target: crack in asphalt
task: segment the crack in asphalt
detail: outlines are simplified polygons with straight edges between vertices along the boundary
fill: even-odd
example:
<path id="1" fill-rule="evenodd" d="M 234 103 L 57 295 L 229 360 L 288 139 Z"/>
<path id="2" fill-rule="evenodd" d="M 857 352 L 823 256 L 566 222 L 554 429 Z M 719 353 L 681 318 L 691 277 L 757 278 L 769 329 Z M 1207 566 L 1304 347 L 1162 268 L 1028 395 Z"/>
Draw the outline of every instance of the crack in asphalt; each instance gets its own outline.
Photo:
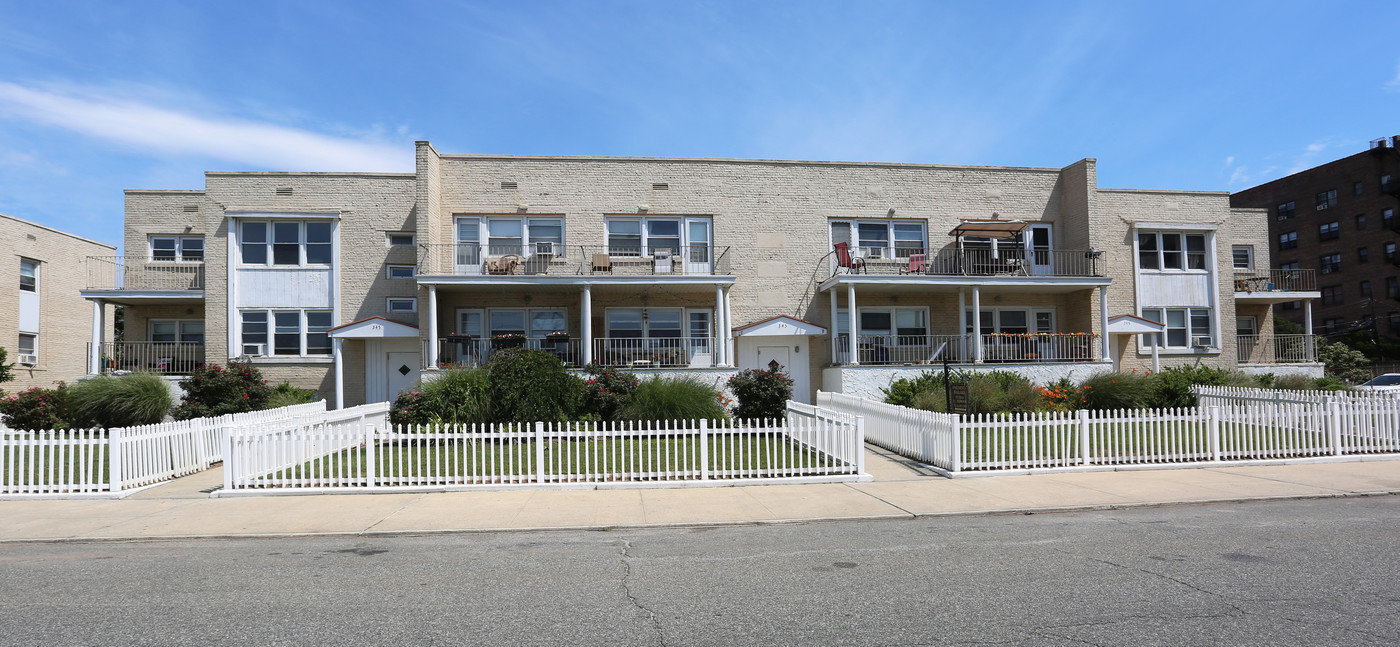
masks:
<path id="1" fill-rule="evenodd" d="M 1249 614 L 1244 609 L 1222 595 L 1168 575 L 1142 568 L 1134 567 L 1094 557 L 1079 555 L 1056 548 L 1056 551 L 1067 556 L 1075 557 L 1107 565 L 1126 570 L 1135 571 L 1170 581 L 1198 592 L 1217 598 L 1236 612 L 1237 617 Z"/>
<path id="2" fill-rule="evenodd" d="M 656 613 L 641 603 L 631 590 L 630 585 L 632 570 L 629 553 L 631 545 L 630 540 L 620 538 L 621 547 L 620 554 L 620 560 L 624 568 L 624 573 L 621 583 L 624 594 L 633 606 L 647 614 L 649 620 L 657 635 L 658 644 L 665 647 L 666 642 L 663 630 Z"/>

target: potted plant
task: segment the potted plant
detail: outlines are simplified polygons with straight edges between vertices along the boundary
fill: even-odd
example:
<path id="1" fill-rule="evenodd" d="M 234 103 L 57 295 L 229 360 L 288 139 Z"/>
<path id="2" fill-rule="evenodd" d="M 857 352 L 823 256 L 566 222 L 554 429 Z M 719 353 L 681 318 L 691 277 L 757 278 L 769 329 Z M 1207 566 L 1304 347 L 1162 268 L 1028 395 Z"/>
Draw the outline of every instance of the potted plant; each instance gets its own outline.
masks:
<path id="1" fill-rule="evenodd" d="M 565 342 L 570 340 L 570 333 L 557 331 L 549 333 L 545 337 L 545 339 L 552 342 Z"/>
<path id="2" fill-rule="evenodd" d="M 518 333 L 501 333 L 492 336 L 492 346 L 497 349 L 512 348 L 516 348 L 524 345 L 526 339 L 525 335 Z"/>

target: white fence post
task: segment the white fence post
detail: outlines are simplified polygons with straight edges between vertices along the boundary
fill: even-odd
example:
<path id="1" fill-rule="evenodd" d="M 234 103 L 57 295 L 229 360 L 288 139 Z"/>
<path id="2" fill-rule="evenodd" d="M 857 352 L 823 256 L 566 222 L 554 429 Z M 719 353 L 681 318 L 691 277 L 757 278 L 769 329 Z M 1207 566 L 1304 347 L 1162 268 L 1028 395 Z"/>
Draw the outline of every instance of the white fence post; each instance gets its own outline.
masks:
<path id="1" fill-rule="evenodd" d="M 120 492 L 123 488 L 122 462 L 125 455 L 124 447 L 123 430 L 119 428 L 115 428 L 107 430 L 108 450 L 108 466 L 109 492 Z"/>
<path id="2" fill-rule="evenodd" d="M 1212 461 L 1221 461 L 1221 455 L 1220 428 L 1221 419 L 1219 406 L 1212 406 L 1207 409 L 1207 419 L 1208 441 Z"/>
<path id="3" fill-rule="evenodd" d="M 865 454 L 864 450 L 865 424 L 865 416 L 856 416 L 854 429 L 855 433 L 855 438 L 854 447 L 857 459 L 857 474 L 865 474 Z"/>
<path id="4" fill-rule="evenodd" d="M 1331 447 L 1332 454 L 1336 456 L 1342 455 L 1341 425 L 1342 421 L 1339 399 L 1329 395 L 1325 400 L 1325 405 L 1328 416 L 1329 432 L 1329 440 Z"/>
<path id="5" fill-rule="evenodd" d="M 535 449 L 536 483 L 544 483 L 546 478 L 545 461 L 544 428 L 545 423 L 539 420 L 535 424 Z"/>
<path id="6" fill-rule="evenodd" d="M 700 466 L 700 479 L 703 481 L 709 479 L 709 452 L 708 433 L 709 421 L 706 419 L 701 419 L 699 424 Z"/>
<path id="7" fill-rule="evenodd" d="M 952 444 L 951 471 L 955 473 L 961 471 L 963 439 L 963 425 L 964 417 L 960 414 L 953 414 L 952 433 Z"/>
<path id="8" fill-rule="evenodd" d="M 364 464 L 366 487 L 376 487 L 377 473 L 378 454 L 376 442 L 375 427 L 365 425 L 365 420 L 363 415 L 359 422 L 361 431 L 364 437 L 365 453 Z"/>
<path id="9" fill-rule="evenodd" d="M 1089 447 L 1090 437 L 1089 412 L 1081 409 L 1077 412 L 1079 433 L 1080 449 L 1080 460 L 1081 464 L 1086 466 L 1089 464 L 1091 452 Z"/>
<path id="10" fill-rule="evenodd" d="M 233 490 L 234 472 L 241 457 L 235 454 L 233 449 L 232 430 L 231 425 L 224 424 L 224 419 L 219 419 L 220 439 L 223 449 L 224 466 L 223 471 L 223 491 L 228 492 Z"/>

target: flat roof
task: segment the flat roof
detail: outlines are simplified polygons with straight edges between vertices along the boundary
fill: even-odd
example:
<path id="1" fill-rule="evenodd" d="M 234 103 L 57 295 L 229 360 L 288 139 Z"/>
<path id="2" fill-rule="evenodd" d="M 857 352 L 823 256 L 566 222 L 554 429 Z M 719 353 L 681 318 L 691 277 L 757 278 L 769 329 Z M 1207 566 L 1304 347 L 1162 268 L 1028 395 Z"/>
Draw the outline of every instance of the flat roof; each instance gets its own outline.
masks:
<path id="1" fill-rule="evenodd" d="M 0 212 L 0 217 L 12 220 L 23 224 L 28 225 L 96 245 L 115 250 L 116 246 L 101 242 L 60 230 L 38 223 L 30 221 L 6 214 Z"/>

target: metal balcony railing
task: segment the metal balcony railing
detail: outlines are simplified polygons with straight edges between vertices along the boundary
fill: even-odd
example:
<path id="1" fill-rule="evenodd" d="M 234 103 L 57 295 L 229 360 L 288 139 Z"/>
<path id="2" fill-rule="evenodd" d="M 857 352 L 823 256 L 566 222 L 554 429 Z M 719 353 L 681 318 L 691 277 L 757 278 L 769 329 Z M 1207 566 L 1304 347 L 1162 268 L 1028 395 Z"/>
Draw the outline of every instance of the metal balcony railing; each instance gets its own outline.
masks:
<path id="1" fill-rule="evenodd" d="M 130 341 L 126 342 L 103 342 L 99 345 L 100 367 L 103 374 L 118 370 L 138 372 L 153 372 L 163 374 L 188 374 L 205 363 L 205 348 L 203 343 L 187 342 L 166 342 Z M 91 341 L 86 346 L 91 357 Z"/>
<path id="2" fill-rule="evenodd" d="M 982 361 L 989 363 L 1054 363 L 1095 361 L 1100 358 L 1100 335 L 1089 333 L 1042 333 L 1020 334 L 991 333 L 982 335 Z M 968 364 L 977 361 L 973 335 L 859 335 L 857 359 L 861 365 L 939 364 L 945 355 L 952 364 Z M 849 334 L 841 334 L 837 340 L 836 364 L 849 364 L 851 360 Z"/>
<path id="3" fill-rule="evenodd" d="M 1076 277 L 1104 277 L 1107 269 L 1104 253 L 1098 250 L 1027 250 L 1018 248 L 993 250 L 980 248 L 970 249 L 945 248 L 930 255 L 919 249 L 898 249 L 896 257 L 886 258 L 881 254 L 888 254 L 889 250 L 872 250 L 881 253 L 861 255 L 852 267 L 841 267 L 836 254 L 829 255 L 829 269 L 834 274 L 851 272 L 881 275 Z"/>
<path id="4" fill-rule="evenodd" d="M 1303 334 L 1274 334 L 1270 335 L 1237 335 L 1237 359 L 1238 363 L 1261 364 L 1307 363 L 1315 361 L 1316 336 Z"/>
<path id="5" fill-rule="evenodd" d="M 550 243 L 495 245 L 482 245 L 473 243 L 420 244 L 418 274 L 423 275 L 471 275 L 494 276 L 567 275 L 626 275 L 665 276 L 728 275 L 730 271 L 729 248 L 703 244 L 694 244 L 678 249 L 661 245 L 646 247 L 607 245 L 601 246 L 571 245 L 567 246 Z"/>
<path id="6" fill-rule="evenodd" d="M 1234 272 L 1234 289 L 1238 293 L 1317 291 L 1315 271 L 1311 269 L 1295 269 L 1293 270 L 1259 270 Z"/>
<path id="7" fill-rule="evenodd" d="M 716 339 L 709 337 L 622 338 L 606 338 L 593 339 L 593 362 L 605 365 L 641 367 L 707 367 L 713 365 L 717 346 Z"/>
<path id="8" fill-rule="evenodd" d="M 86 258 L 87 270 L 87 290 L 187 291 L 204 289 L 205 267 L 203 262 L 152 261 L 146 257 L 116 256 L 90 256 Z"/>
<path id="9" fill-rule="evenodd" d="M 582 340 L 560 336 L 526 337 L 515 335 L 502 335 L 484 338 L 472 336 L 456 335 L 449 335 L 438 340 L 439 348 L 439 365 L 444 366 L 478 366 L 484 364 L 496 352 L 510 348 L 524 348 L 542 350 L 552 353 L 568 366 L 578 366 L 582 364 Z"/>

